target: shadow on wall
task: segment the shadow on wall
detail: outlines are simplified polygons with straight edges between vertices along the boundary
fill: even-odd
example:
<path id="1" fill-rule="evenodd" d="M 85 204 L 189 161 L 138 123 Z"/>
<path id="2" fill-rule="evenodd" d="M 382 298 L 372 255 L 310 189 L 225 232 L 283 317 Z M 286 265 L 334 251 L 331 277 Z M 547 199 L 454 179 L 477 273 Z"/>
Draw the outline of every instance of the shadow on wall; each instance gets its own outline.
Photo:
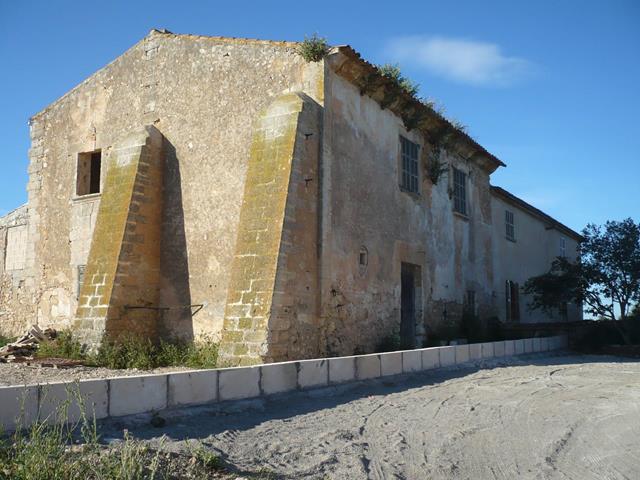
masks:
<path id="1" fill-rule="evenodd" d="M 189 274 L 184 217 L 180 163 L 177 157 L 175 148 L 168 139 L 164 136 L 165 169 L 163 203 L 161 263 L 160 300 L 161 307 L 169 307 L 160 311 L 159 320 L 159 331 L 161 338 L 175 338 L 187 341 L 193 340 L 194 336 L 193 325 L 193 315 L 191 295 L 189 283 Z"/>

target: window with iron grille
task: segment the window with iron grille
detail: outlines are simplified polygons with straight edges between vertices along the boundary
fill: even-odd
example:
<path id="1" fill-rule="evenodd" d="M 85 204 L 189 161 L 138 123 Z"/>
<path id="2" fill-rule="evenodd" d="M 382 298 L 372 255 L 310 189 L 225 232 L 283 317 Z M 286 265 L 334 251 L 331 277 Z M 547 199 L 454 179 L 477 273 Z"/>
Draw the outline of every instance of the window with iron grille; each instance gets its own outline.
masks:
<path id="1" fill-rule="evenodd" d="M 419 178 L 418 167 L 418 153 L 419 145 L 416 144 L 401 136 L 400 135 L 402 170 L 401 187 L 402 189 L 412 193 L 418 193 Z"/>
<path id="2" fill-rule="evenodd" d="M 453 188 L 454 210 L 455 211 L 464 215 L 468 214 L 467 213 L 467 194 L 466 189 L 467 177 L 466 173 L 453 167 Z"/>
<path id="3" fill-rule="evenodd" d="M 506 233 L 506 237 L 508 240 L 515 241 L 515 234 L 514 213 L 505 209 L 505 219 Z"/>

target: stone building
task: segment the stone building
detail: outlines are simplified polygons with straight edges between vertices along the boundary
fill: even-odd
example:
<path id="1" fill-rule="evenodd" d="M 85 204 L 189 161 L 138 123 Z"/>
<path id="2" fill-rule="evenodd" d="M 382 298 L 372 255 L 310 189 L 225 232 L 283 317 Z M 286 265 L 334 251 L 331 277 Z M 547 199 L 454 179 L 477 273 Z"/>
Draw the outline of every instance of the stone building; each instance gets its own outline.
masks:
<path id="1" fill-rule="evenodd" d="M 465 307 L 481 318 L 496 316 L 503 321 L 544 321 L 539 312 L 528 313 L 518 288 L 529 276 L 546 271 L 557 253 L 575 258 L 579 235 L 518 198 L 490 184 L 490 175 L 504 164 L 430 108 L 411 97 L 348 46 L 332 48 L 320 62 L 306 62 L 295 43 L 184 35 L 155 31 L 31 119 L 28 204 L 0 220 L 1 330 L 13 334 L 29 323 L 73 329 L 86 343 L 96 344 L 106 335 L 134 334 L 189 339 L 207 334 L 221 339 L 221 356 L 235 364 L 369 352 L 391 335 L 399 335 L 406 346 L 419 346 L 446 324 L 458 322 Z M 566 318 L 581 318 L 580 309 L 570 308 Z"/>

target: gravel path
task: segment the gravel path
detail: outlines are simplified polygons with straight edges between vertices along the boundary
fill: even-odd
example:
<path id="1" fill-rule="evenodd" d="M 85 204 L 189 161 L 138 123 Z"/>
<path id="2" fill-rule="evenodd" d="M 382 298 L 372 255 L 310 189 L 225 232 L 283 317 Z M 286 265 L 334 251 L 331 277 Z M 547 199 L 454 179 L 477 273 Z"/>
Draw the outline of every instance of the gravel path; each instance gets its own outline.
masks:
<path id="1" fill-rule="evenodd" d="M 187 370 L 187 368 L 173 367 L 169 367 L 152 370 L 139 370 L 135 369 L 121 370 L 114 370 L 105 368 L 89 367 L 82 366 L 64 369 L 50 367 L 30 366 L 23 364 L 0 363 L 0 386 L 34 384 L 38 384 L 89 379 L 114 377 Z"/>
<path id="2" fill-rule="evenodd" d="M 560 355 L 552 357 L 534 356 L 506 359 L 471 368 L 457 368 L 432 373 L 386 379 L 308 393 L 299 393 L 266 401 L 248 403 L 234 412 L 216 407 L 191 408 L 168 414 L 166 427 L 155 429 L 139 418 L 105 423 L 102 430 L 107 438 L 119 438 L 124 428 L 153 444 L 164 434 L 167 448 L 185 449 L 184 439 L 199 440 L 222 456 L 239 474 L 265 467 L 284 478 L 307 479 L 546 479 L 640 479 L 640 363 L 613 357 Z"/>

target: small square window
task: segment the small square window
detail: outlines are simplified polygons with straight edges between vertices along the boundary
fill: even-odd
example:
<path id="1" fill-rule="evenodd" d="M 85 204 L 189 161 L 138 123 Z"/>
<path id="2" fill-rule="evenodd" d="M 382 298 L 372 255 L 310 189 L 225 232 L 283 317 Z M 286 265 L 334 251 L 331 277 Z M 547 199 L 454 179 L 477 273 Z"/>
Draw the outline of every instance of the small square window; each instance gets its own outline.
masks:
<path id="1" fill-rule="evenodd" d="M 453 167 L 453 189 L 454 211 L 467 216 L 467 193 L 466 189 L 467 179 L 467 174 Z"/>
<path id="2" fill-rule="evenodd" d="M 98 150 L 93 152 L 81 153 L 78 156 L 77 166 L 76 195 L 79 196 L 100 193 L 101 163 L 101 151 Z"/>
<path id="3" fill-rule="evenodd" d="M 514 213 L 505 209 L 505 217 L 506 237 L 507 239 L 515 242 L 515 232 Z"/>
<path id="4" fill-rule="evenodd" d="M 406 191 L 412 193 L 419 193 L 418 154 L 419 145 L 410 141 L 400 135 L 401 149 L 401 175 L 401 188 Z"/>

